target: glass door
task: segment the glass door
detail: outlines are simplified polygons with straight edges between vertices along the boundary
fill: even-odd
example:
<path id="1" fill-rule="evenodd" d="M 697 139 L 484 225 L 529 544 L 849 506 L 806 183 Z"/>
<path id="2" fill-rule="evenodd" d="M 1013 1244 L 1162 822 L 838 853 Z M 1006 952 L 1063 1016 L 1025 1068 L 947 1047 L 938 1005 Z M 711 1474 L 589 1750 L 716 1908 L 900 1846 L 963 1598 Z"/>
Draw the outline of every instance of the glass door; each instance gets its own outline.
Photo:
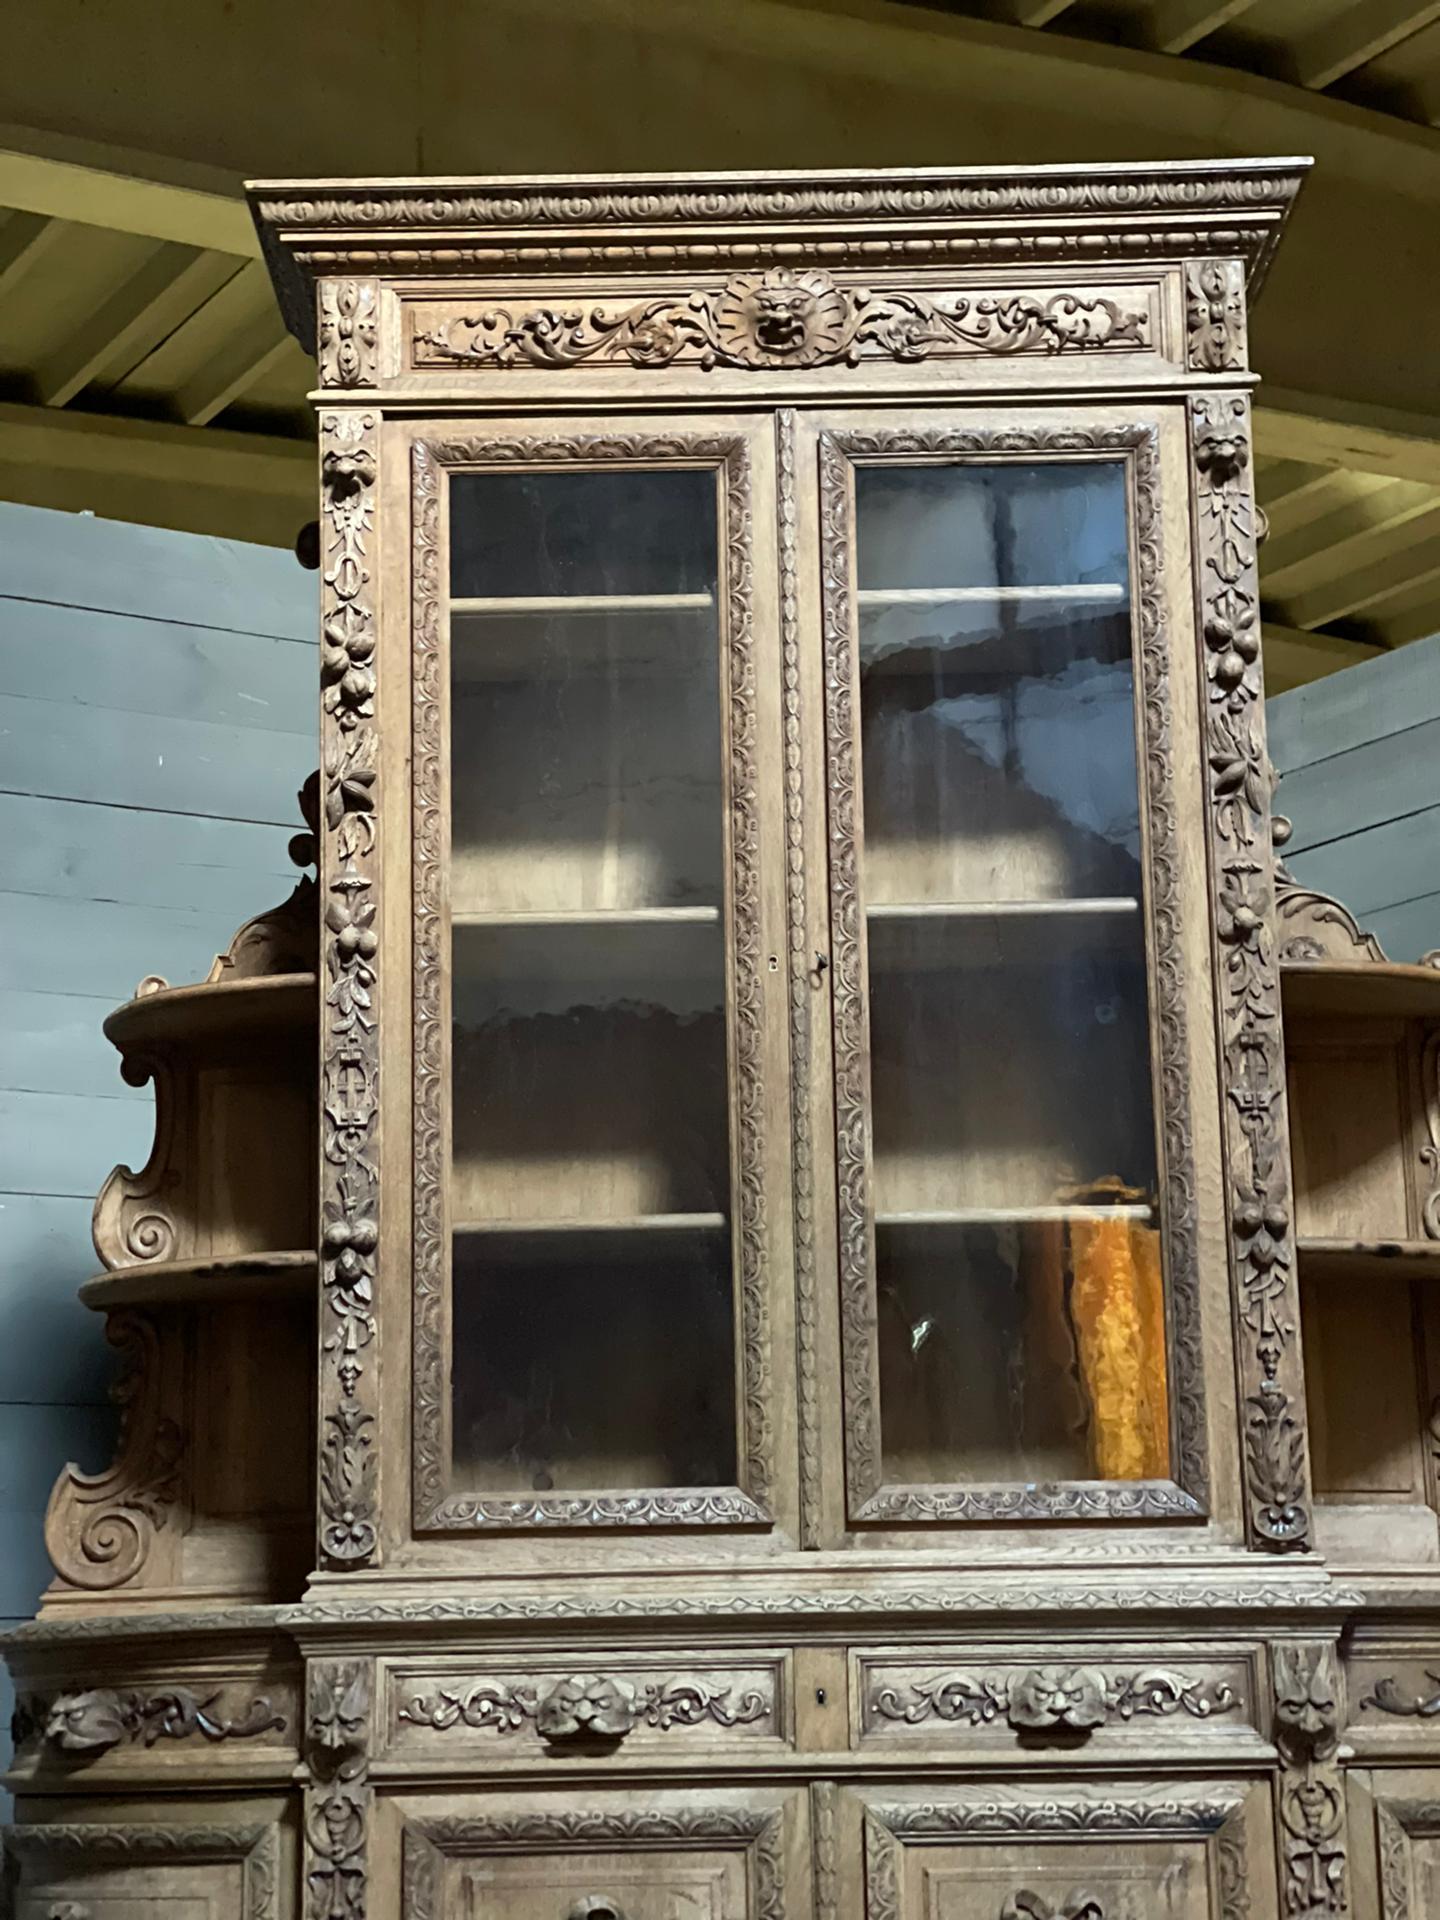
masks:
<path id="1" fill-rule="evenodd" d="M 752 493 L 753 435 L 713 432 L 650 438 L 609 434 L 422 442 L 414 449 L 417 528 L 435 527 L 417 584 L 418 685 L 416 854 L 422 949 L 417 968 L 416 1508 L 419 1525 L 444 1528 L 764 1525 L 770 1517 L 770 1379 L 765 1146 L 761 859 Z"/>
<path id="2" fill-rule="evenodd" d="M 820 433 L 837 1151 L 848 1513 L 853 1522 L 1193 1516 L 1204 1480 L 1195 1427 L 1176 1415 L 1196 1399 L 1191 1187 L 1183 1112 L 1170 1139 L 1157 1124 L 1161 1074 L 1171 1103 L 1184 1091 L 1183 982 L 1173 946 L 1176 920 L 1158 549 L 1158 437 L 1154 426 L 968 428 L 956 421 L 932 432 Z"/>

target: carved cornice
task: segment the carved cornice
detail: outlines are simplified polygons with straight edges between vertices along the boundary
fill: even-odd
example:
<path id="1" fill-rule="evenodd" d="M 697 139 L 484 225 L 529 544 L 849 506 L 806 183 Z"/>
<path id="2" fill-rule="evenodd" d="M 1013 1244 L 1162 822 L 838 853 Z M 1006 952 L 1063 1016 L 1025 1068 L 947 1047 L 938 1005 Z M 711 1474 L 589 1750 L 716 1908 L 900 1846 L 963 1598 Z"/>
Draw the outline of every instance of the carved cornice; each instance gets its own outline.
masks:
<path id="1" fill-rule="evenodd" d="M 655 1524 L 738 1527 L 768 1524 L 773 1462 L 770 1310 L 764 1175 L 768 1097 L 763 1070 L 764 960 L 760 950 L 760 827 L 753 613 L 753 529 L 749 451 L 739 435 L 669 433 L 500 436 L 478 434 L 414 444 L 412 455 L 414 612 L 412 849 L 416 907 L 414 959 L 414 1137 L 413 1498 L 416 1526 L 423 1529 L 632 1528 Z M 731 939 L 731 1039 L 737 1174 L 734 1238 L 739 1268 L 742 1365 L 741 1486 L 703 1489 L 651 1489 L 613 1495 L 546 1495 L 523 1498 L 449 1493 L 442 1445 L 447 1364 L 441 1333 L 448 1253 L 443 1227 L 446 1127 L 442 1002 L 443 988 L 441 817 L 442 785 L 442 582 L 439 576 L 439 533 L 444 470 L 455 466 L 571 464 L 577 460 L 620 463 L 707 462 L 715 467 L 721 491 L 728 707 L 727 729 Z"/>
<path id="2" fill-rule="evenodd" d="M 161 1343 L 153 1323 L 141 1313 L 116 1314 L 107 1317 L 107 1339 L 125 1355 L 124 1371 L 110 1392 L 121 1413 L 118 1451 L 113 1466 L 98 1474 L 85 1474 L 71 1463 L 60 1477 L 50 1497 L 45 1520 L 45 1545 L 60 1582 L 89 1591 L 109 1590 L 139 1579 L 145 1572 L 157 1535 L 166 1527 L 179 1494 L 182 1436 L 174 1421 L 162 1412 Z"/>
<path id="3" fill-rule="evenodd" d="M 867 1710 L 882 1719 L 917 1724 L 932 1719 L 981 1727 L 1002 1718 L 1015 1730 L 1065 1729 L 1088 1732 L 1107 1725 L 1112 1717 L 1126 1723 L 1136 1716 L 1167 1717 L 1181 1712 L 1199 1721 L 1236 1710 L 1242 1703 L 1227 1683 L 1192 1677 L 1174 1669 L 1157 1667 L 1112 1675 L 1096 1667 L 1031 1668 L 1014 1674 L 958 1670 L 911 1683 L 904 1698 L 892 1685 L 875 1686 L 867 1700 Z"/>
<path id="4" fill-rule="evenodd" d="M 847 1479 L 853 1517 L 867 1522 L 1133 1519 L 1198 1516 L 1206 1510 L 1208 1478 L 1204 1412 L 1195 1173 L 1185 1012 L 1188 991 L 1179 944 L 1179 865 L 1169 718 L 1169 641 L 1165 626 L 1158 442 L 1152 426 L 1016 425 L 997 428 L 821 434 L 820 444 L 822 630 L 825 665 L 831 941 L 835 1035 L 835 1111 Z M 1169 1361 L 1174 1416 L 1174 1480 L 980 1488 L 883 1487 L 876 1421 L 875 1336 L 868 1187 L 868 1018 L 865 1001 L 862 927 L 851 591 L 851 461 L 904 454 L 998 457 L 1048 453 L 1126 459 L 1133 471 L 1133 540 L 1138 584 L 1134 617 L 1151 853 L 1149 907 L 1153 929 L 1163 1137 L 1167 1284 L 1172 1307 Z"/>
<path id="5" fill-rule="evenodd" d="M 1125 304 L 1107 297 L 1001 291 L 931 298 L 921 293 L 844 287 L 821 268 L 780 267 L 734 276 L 720 287 L 630 302 L 600 300 L 582 308 L 478 306 L 470 312 L 418 309 L 411 314 L 411 364 L 416 370 L 448 366 L 551 369 L 620 360 L 651 369 L 678 363 L 771 370 L 857 363 L 871 357 L 907 362 L 975 355 L 1013 356 L 1071 351 L 1148 351 L 1154 346 L 1150 299 L 1140 291 Z"/>
<path id="6" fill-rule="evenodd" d="M 1340 1729 L 1343 1722 L 1340 1669 L 1334 1645 L 1328 1642 L 1279 1643 L 1271 1649 L 1275 1694 L 1275 1741 L 1282 1763 L 1277 1810 L 1283 1861 L 1282 1886 L 1284 1914 L 1298 1920 L 1345 1913 L 1348 1907 L 1344 1783 L 1338 1761 Z"/>
<path id="7" fill-rule="evenodd" d="M 380 1191 L 377 1160 L 380 1060 L 376 997 L 379 950 L 378 743 L 375 721 L 375 629 L 372 584 L 375 485 L 378 471 L 377 421 L 370 413 L 332 412 L 321 415 L 322 541 L 322 769 L 321 896 L 324 903 L 321 1044 L 321 1386 L 319 1404 L 319 1546 L 324 1564 L 350 1567 L 371 1561 L 377 1544 L 374 1438 L 377 1386 L 373 1356 Z"/>
<path id="8" fill-rule="evenodd" d="M 316 313 L 306 279 L 562 266 L 568 271 L 703 261 L 741 266 L 794 258 L 797 241 L 824 248 L 827 263 L 875 266 L 894 261 L 1093 258 L 1102 247 L 1124 257 L 1235 257 L 1244 261 L 1256 290 L 1308 162 L 1284 161 L 981 170 L 809 173 L 555 180 L 424 180 L 377 183 L 257 182 L 249 197 L 291 329 L 313 350 Z"/>
<path id="9" fill-rule="evenodd" d="M 1279 972 L 1275 950 L 1270 808 L 1272 777 L 1266 753 L 1260 664 L 1260 615 L 1247 401 L 1240 395 L 1224 393 L 1191 399 L 1190 416 L 1195 473 L 1211 867 L 1218 968 L 1231 1266 L 1244 1424 L 1246 1520 L 1251 1544 L 1274 1551 L 1307 1550 L 1310 1545 L 1310 1501 L 1293 1243 Z"/>
<path id="10" fill-rule="evenodd" d="M 369 1785 L 372 1668 L 367 1661 L 318 1659 L 307 1663 L 305 1753 L 308 1771 L 303 1824 L 304 1849 L 305 1920 L 366 1920 L 368 1875 L 368 1824 L 373 1795 Z"/>
<path id="11" fill-rule="evenodd" d="M 25 1866 L 32 1862 L 55 1872 L 94 1872 L 129 1866 L 203 1864 L 234 1861 L 242 1867 L 242 1904 L 236 1911 L 236 1920 L 275 1920 L 279 1912 L 279 1840 L 276 1825 L 180 1825 L 69 1823 L 5 1826 L 0 1832 L 6 1851 L 21 1862 L 21 1887 L 24 1891 Z"/>

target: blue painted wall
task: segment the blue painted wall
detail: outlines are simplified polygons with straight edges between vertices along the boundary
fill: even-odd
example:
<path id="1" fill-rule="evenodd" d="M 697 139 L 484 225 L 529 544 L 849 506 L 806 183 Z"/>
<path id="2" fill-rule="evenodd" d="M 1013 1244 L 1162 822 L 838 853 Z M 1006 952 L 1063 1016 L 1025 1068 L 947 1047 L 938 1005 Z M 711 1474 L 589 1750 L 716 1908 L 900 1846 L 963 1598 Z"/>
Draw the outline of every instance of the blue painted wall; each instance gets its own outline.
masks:
<path id="1" fill-rule="evenodd" d="M 110 1458 L 109 1359 L 101 1318 L 78 1305 L 74 1290 L 96 1267 L 88 1226 L 95 1193 L 116 1161 L 143 1164 L 152 1136 L 150 1092 L 127 1089 L 99 1023 L 150 972 L 179 983 L 200 978 L 239 922 L 284 898 L 295 878 L 285 846 L 298 821 L 294 793 L 316 762 L 315 580 L 282 551 L 0 503 L 0 1621 L 30 1615 L 49 1576 L 40 1527 L 51 1486 L 67 1458 L 96 1469 Z M 0 1741 L 10 1714 L 0 1702 Z"/>
<path id="2" fill-rule="evenodd" d="M 1298 878 L 1346 904 L 1395 961 L 1412 961 L 1440 945 L 1440 638 L 1439 634 L 1276 697 L 1266 707 L 1271 756 L 1282 776 L 1276 805 L 1295 825 L 1286 860 Z"/>

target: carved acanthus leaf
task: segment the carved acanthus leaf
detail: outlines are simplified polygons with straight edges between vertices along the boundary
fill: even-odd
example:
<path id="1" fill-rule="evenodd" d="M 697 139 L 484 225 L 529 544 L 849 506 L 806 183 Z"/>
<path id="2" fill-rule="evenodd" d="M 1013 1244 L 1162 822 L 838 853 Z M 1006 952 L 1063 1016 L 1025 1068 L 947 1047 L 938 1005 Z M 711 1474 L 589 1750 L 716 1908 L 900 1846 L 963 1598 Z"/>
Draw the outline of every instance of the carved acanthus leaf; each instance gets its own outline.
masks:
<path id="1" fill-rule="evenodd" d="M 936 300 L 918 293 L 842 287 L 821 269 L 780 267 L 736 275 L 719 288 L 621 305 L 604 303 L 573 309 L 491 307 L 460 315 L 417 316 L 412 344 L 416 367 L 457 364 L 488 368 L 567 367 L 589 361 L 622 359 L 647 369 L 682 361 L 754 369 L 855 363 L 868 354 L 907 362 L 965 353 L 1003 355 L 1148 348 L 1152 322 L 1148 306 L 1058 292 L 1048 296 L 1011 292 Z"/>
<path id="2" fill-rule="evenodd" d="M 378 286 L 374 281 L 326 279 L 320 282 L 318 301 L 317 356 L 322 387 L 375 387 L 377 383 L 377 316 Z"/>
<path id="3" fill-rule="evenodd" d="M 1240 261 L 1213 259 L 1188 262 L 1185 271 L 1187 319 L 1187 365 L 1193 370 L 1214 373 L 1242 370 L 1246 360 L 1244 275 Z"/>

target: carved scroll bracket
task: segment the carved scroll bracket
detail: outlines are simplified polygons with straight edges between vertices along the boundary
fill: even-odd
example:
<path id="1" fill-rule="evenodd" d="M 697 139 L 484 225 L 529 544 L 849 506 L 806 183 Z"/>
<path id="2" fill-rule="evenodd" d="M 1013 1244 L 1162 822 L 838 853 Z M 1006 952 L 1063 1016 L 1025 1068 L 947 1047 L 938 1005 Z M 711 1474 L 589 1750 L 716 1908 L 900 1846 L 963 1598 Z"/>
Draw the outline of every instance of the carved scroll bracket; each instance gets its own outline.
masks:
<path id="1" fill-rule="evenodd" d="M 109 1315 L 106 1338 L 126 1355 L 126 1364 L 111 1394 L 121 1412 L 119 1447 L 114 1465 L 100 1474 L 85 1474 L 72 1464 L 65 1469 L 52 1492 L 45 1519 L 45 1542 L 59 1582 L 90 1591 L 109 1590 L 150 1574 L 152 1584 L 158 1575 L 151 1558 L 157 1538 L 170 1522 L 179 1493 L 182 1437 L 174 1421 L 162 1412 L 161 1344 L 153 1323 L 141 1314 Z"/>
<path id="2" fill-rule="evenodd" d="M 1253 1545 L 1275 1551 L 1309 1549 L 1310 1499 L 1293 1241 L 1270 812 L 1272 777 L 1265 747 L 1260 659 L 1260 620 L 1247 401 L 1230 393 L 1196 397 L 1190 401 L 1200 575 L 1202 657 L 1206 679 L 1205 738 L 1219 985 L 1231 1261 L 1243 1412 L 1247 1533 Z"/>
<path id="3" fill-rule="evenodd" d="M 92 1214 L 92 1239 L 98 1256 L 107 1269 L 175 1258 L 182 1231 L 183 1210 L 179 1204 L 186 1184 L 182 1155 L 190 1130 L 187 1076 L 174 1070 L 163 1047 L 150 1053 L 128 1055 L 122 1062 L 121 1077 L 134 1088 L 154 1084 L 155 1131 L 150 1154 L 138 1173 L 126 1165 L 115 1166 L 101 1187 Z"/>
<path id="4" fill-rule="evenodd" d="M 308 1663 L 305 1752 L 308 1774 L 304 1820 L 305 1920 L 365 1920 L 367 1905 L 368 1820 L 373 1797 L 368 1778 L 371 1737 L 372 1668 L 365 1660 L 321 1660 Z"/>
<path id="5" fill-rule="evenodd" d="M 1278 1831 L 1283 1863 L 1283 1911 L 1294 1920 L 1317 1920 L 1318 1916 L 1344 1915 L 1348 1907 L 1344 1785 L 1340 1768 L 1341 1678 L 1335 1647 L 1329 1642 L 1280 1643 L 1272 1648 L 1275 1707 L 1274 1736 L 1283 1766 L 1277 1806 Z"/>
<path id="6" fill-rule="evenodd" d="M 322 943 L 322 1300 L 318 1539 L 325 1564 L 351 1567 L 371 1560 L 377 1547 L 374 1366 L 376 1257 L 379 1243 L 379 1040 L 376 1008 L 379 900 L 375 638 L 371 550 L 378 460 L 376 419 L 369 413 L 337 412 L 322 414 L 322 737 L 321 894 L 324 905 Z"/>

